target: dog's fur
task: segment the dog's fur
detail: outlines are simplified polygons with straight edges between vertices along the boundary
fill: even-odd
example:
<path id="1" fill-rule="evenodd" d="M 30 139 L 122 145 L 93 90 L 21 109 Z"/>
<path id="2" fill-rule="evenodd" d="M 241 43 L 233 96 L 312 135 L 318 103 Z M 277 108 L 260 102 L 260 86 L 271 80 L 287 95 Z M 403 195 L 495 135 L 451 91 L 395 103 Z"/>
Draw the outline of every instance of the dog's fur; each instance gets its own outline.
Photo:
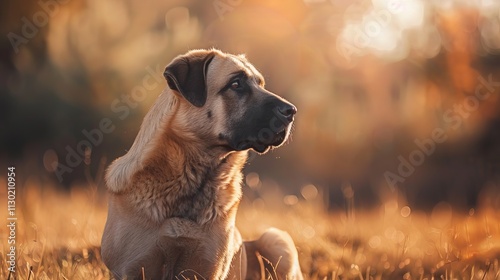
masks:
<path id="1" fill-rule="evenodd" d="M 239 232 L 235 227 L 235 216 L 241 196 L 242 169 L 247 158 L 248 148 L 263 153 L 283 143 L 288 136 L 296 109 L 292 104 L 264 89 L 264 78 L 242 55 L 237 56 L 214 50 L 195 50 L 175 58 L 167 67 L 164 75 L 168 84 L 144 119 L 140 130 L 129 152 L 111 164 L 106 175 L 107 186 L 110 192 L 108 216 L 102 240 L 102 259 L 116 278 L 139 279 L 144 275 L 146 279 L 261 279 L 266 276 L 266 265 L 272 264 L 275 271 L 271 273 L 281 279 L 302 279 L 297 253 L 291 237 L 285 232 L 272 228 L 255 241 L 243 242 Z"/>

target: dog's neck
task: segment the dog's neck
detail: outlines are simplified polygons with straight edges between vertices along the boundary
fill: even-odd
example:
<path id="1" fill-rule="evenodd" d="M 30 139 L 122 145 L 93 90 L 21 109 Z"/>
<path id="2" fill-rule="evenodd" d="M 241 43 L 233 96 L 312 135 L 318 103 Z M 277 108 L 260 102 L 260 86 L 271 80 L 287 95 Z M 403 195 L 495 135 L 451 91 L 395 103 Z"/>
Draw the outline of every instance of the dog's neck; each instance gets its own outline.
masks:
<path id="1" fill-rule="evenodd" d="M 145 160 L 154 152 L 155 142 L 157 142 L 158 133 L 164 127 L 168 125 L 169 120 L 171 120 L 177 106 L 177 100 L 166 88 L 159 96 L 157 100 L 145 117 L 138 134 L 128 152 L 123 156 L 115 160 L 108 168 L 106 174 L 106 178 L 107 188 L 114 193 L 119 193 L 129 187 L 133 175 L 139 170 L 143 169 Z"/>
<path id="2" fill-rule="evenodd" d="M 238 204 L 241 198 L 241 170 L 246 160 L 246 152 L 233 152 L 222 158 L 214 158 L 210 151 L 206 151 L 192 143 L 187 144 L 182 140 L 164 137 L 157 149 L 158 153 L 147 159 L 142 170 L 136 172 L 132 178 L 131 187 L 123 192 L 129 197 L 128 202 L 138 208 L 144 208 L 144 212 L 151 219 L 159 223 L 170 217 L 179 217 L 189 219 L 202 224 L 222 216 L 227 216 L 231 209 Z"/>
<path id="3" fill-rule="evenodd" d="M 202 139 L 197 139 L 192 135 L 176 132 L 176 126 L 171 124 L 179 105 L 173 95 L 163 93 L 145 118 L 138 135 L 128 153 L 111 164 L 106 177 L 109 190 L 114 193 L 122 194 L 128 197 L 128 202 L 139 208 L 144 208 L 144 213 L 148 213 L 150 219 L 158 223 L 169 217 L 181 217 L 190 219 L 202 224 L 218 216 L 225 215 L 238 204 L 241 197 L 241 184 L 242 176 L 241 171 L 247 158 L 247 152 L 225 152 L 215 149 L 207 149 Z M 183 139 L 178 135 L 184 135 Z"/>

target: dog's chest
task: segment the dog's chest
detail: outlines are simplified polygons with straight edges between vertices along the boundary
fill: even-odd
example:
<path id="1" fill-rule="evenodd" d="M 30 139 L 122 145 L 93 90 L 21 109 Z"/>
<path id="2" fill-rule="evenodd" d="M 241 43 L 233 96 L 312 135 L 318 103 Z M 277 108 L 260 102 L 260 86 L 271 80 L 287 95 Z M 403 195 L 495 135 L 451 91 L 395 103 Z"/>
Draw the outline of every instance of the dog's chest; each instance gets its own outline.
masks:
<path id="1" fill-rule="evenodd" d="M 137 209 L 144 214 L 145 217 L 159 224 L 167 218 L 178 217 L 188 219 L 203 224 L 214 219 L 218 216 L 222 215 L 240 199 L 241 195 L 241 189 L 239 179 L 235 179 L 235 174 L 231 174 L 219 173 L 209 174 L 205 171 L 197 174 L 186 172 L 176 177 L 168 176 L 161 176 L 158 172 L 146 171 L 134 178 L 134 190 L 129 193 L 130 202 Z"/>

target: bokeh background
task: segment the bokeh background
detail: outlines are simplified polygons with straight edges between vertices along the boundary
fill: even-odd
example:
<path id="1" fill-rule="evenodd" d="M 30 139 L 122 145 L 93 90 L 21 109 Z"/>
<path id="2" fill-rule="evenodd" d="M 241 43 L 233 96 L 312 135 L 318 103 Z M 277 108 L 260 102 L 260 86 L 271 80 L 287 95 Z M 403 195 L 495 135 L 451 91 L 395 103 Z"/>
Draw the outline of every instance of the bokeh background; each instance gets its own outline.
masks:
<path id="1" fill-rule="evenodd" d="M 268 89 L 292 101 L 299 108 L 292 139 L 287 145 L 264 156 L 252 156 L 246 168 L 245 197 L 257 205 L 266 204 L 266 197 L 278 197 L 286 206 L 312 198 L 330 210 L 350 208 L 371 209 L 392 198 L 414 209 L 430 210 L 441 202 L 462 212 L 478 207 L 500 207 L 500 2 L 493 0 L 462 1 L 384 0 L 361 1 L 321 0 L 213 0 L 205 1 L 171 0 L 165 1 L 99 0 L 31 1 L 2 1 L 0 12 L 1 25 L 0 52 L 0 157 L 1 171 L 12 164 L 18 168 L 18 186 L 32 185 L 41 190 L 54 187 L 63 192 L 76 187 L 87 187 L 91 181 L 103 193 L 103 171 L 113 159 L 124 154 L 133 142 L 143 117 L 165 85 L 161 72 L 174 56 L 195 48 L 216 48 L 233 53 L 245 53 L 249 59 L 265 76 Z M 101 140 L 90 144 L 85 133 L 99 129 L 102 119 L 112 122 L 113 132 L 104 132 Z M 388 174 L 401 175 L 398 169 L 404 160 L 409 161 L 412 153 L 418 164 L 395 184 L 388 179 Z M 432 151 L 425 155 L 417 144 L 431 138 L 437 128 L 446 140 L 434 144 Z M 149 79 L 153 86 L 144 88 L 144 79 Z"/>

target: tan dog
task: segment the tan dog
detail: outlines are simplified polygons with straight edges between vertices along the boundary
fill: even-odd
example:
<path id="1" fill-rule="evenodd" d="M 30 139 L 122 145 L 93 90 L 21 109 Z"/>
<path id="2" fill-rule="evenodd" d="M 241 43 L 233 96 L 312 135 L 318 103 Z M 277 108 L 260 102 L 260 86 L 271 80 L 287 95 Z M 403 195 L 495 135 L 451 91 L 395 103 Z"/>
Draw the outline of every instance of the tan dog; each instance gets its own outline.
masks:
<path id="1" fill-rule="evenodd" d="M 128 153 L 111 164 L 106 175 L 107 186 L 110 192 L 108 216 L 102 240 L 102 259 L 117 279 L 237 279 L 263 279 L 267 271 L 279 279 L 302 279 L 297 253 L 291 237 L 283 231 L 272 229 L 263 234 L 257 241 L 243 242 L 239 232 L 235 227 L 235 216 L 241 197 L 242 168 L 247 158 L 248 148 L 263 153 L 280 145 L 287 139 L 296 110 L 292 104 L 264 89 L 264 78 L 244 57 L 223 53 L 217 50 L 194 50 L 176 58 L 167 66 L 164 75 L 168 84 L 144 119 L 140 130 Z M 265 260 L 271 263 L 276 271 L 272 271 Z"/>

